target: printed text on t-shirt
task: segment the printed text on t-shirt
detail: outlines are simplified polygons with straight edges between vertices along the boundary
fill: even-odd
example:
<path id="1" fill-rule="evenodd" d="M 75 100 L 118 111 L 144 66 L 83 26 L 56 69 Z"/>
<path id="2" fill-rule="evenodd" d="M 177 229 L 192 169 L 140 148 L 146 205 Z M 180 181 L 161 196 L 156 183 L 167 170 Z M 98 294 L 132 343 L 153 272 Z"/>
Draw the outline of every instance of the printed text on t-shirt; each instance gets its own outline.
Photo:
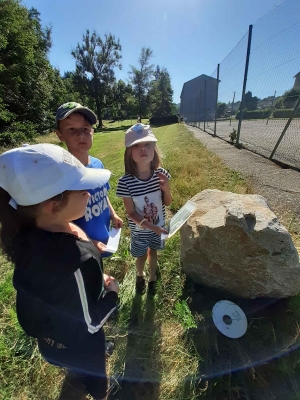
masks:
<path id="1" fill-rule="evenodd" d="M 107 207 L 108 209 L 108 204 L 106 196 L 107 194 L 107 190 L 104 186 L 102 189 L 94 193 L 89 199 L 85 213 L 85 220 L 87 221 L 92 220 L 93 216 L 98 217 Z"/>

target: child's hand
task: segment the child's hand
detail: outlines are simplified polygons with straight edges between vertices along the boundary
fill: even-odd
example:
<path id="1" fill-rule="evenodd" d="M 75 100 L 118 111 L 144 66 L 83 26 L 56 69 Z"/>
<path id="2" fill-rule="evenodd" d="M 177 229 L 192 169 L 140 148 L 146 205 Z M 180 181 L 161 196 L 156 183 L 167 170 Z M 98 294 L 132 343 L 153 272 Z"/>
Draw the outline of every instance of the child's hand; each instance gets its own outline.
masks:
<path id="1" fill-rule="evenodd" d="M 92 241 L 97 249 L 100 253 L 104 253 L 106 250 L 106 245 L 103 243 L 99 241 L 93 240 Z"/>
<path id="2" fill-rule="evenodd" d="M 109 284 L 107 288 L 105 289 L 109 292 L 112 291 L 116 291 L 114 292 L 119 293 L 119 285 L 115 278 L 114 279 L 111 275 L 109 278 L 110 278 Z"/>
<path id="3" fill-rule="evenodd" d="M 168 192 L 170 191 L 169 182 L 169 178 L 168 180 L 167 176 L 160 172 L 156 172 L 156 174 L 159 178 L 160 188 L 163 192 L 168 191 Z"/>
<path id="4" fill-rule="evenodd" d="M 154 227 L 150 229 L 157 234 L 159 237 L 162 233 L 167 234 L 168 234 L 168 231 L 165 229 L 161 227 L 157 226 L 152 226 Z"/>
<path id="5" fill-rule="evenodd" d="M 111 291 L 115 291 L 117 294 L 119 291 L 119 285 L 117 281 L 113 277 L 109 275 L 103 274 L 104 283 L 104 287 L 107 292 Z"/>
<path id="6" fill-rule="evenodd" d="M 116 214 L 112 215 L 111 214 L 111 219 L 112 223 L 116 229 L 121 228 L 123 225 L 123 220 Z"/>
<path id="7" fill-rule="evenodd" d="M 108 274 L 103 274 L 104 286 L 105 290 L 109 291 L 108 290 L 109 286 L 111 282 L 111 276 L 107 275 Z"/>

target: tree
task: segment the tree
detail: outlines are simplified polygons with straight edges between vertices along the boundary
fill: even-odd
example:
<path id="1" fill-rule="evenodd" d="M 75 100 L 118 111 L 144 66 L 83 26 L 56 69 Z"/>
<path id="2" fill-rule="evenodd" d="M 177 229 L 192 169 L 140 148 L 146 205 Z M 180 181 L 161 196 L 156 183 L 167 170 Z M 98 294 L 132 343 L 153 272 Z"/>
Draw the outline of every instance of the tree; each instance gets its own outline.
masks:
<path id="1" fill-rule="evenodd" d="M 104 41 L 94 30 L 92 34 L 87 30 L 83 37 L 83 43 L 78 45 L 71 53 L 76 61 L 76 73 L 77 86 L 82 94 L 87 95 L 93 98 L 95 102 L 99 122 L 99 126 L 102 126 L 102 111 L 106 104 L 106 97 L 109 97 L 112 85 L 115 81 L 115 77 L 114 68 L 122 69 L 122 66 L 119 60 L 121 59 L 121 46 L 119 41 L 113 34 L 104 34 Z"/>
<path id="2" fill-rule="evenodd" d="M 293 109 L 295 106 L 296 102 L 300 96 L 300 89 L 294 88 L 292 88 L 284 93 L 283 96 L 282 96 L 276 101 L 275 106 L 276 109 Z"/>
<path id="3" fill-rule="evenodd" d="M 112 88 L 110 103 L 109 109 L 109 113 L 110 117 L 116 118 L 125 119 L 126 116 L 130 115 L 130 106 L 131 102 L 129 99 L 134 99 L 133 94 L 133 89 L 131 85 L 124 82 L 124 81 L 120 80 L 114 84 Z M 136 114 L 136 109 L 135 112 Z"/>
<path id="4" fill-rule="evenodd" d="M 151 79 L 154 73 L 154 65 L 149 63 L 153 53 L 151 49 L 143 47 L 141 51 L 140 57 L 138 61 L 139 65 L 139 69 L 131 65 L 130 66 L 131 71 L 129 72 L 131 85 L 132 84 L 138 105 L 138 113 L 140 118 L 146 113 L 147 109 L 147 95 L 149 88 Z"/>
<path id="5" fill-rule="evenodd" d="M 0 97 L 0 128 L 14 121 L 22 121 L 27 120 L 37 123 L 41 126 L 45 126 L 49 123 L 48 118 L 52 116 L 49 107 L 49 100 L 51 97 L 51 88 L 49 80 L 49 75 L 53 70 L 47 58 L 47 54 L 51 46 L 51 28 L 47 27 L 44 30 L 41 25 L 38 11 L 33 8 L 29 10 L 23 6 L 16 0 L 1 0 L 0 5 Z"/>
<path id="6" fill-rule="evenodd" d="M 65 72 L 62 78 L 62 82 L 65 89 L 67 93 L 67 100 L 60 103 L 61 104 L 65 102 L 74 101 L 85 105 L 91 109 L 95 109 L 95 102 L 93 98 L 88 96 L 88 94 L 84 94 L 80 93 L 80 91 L 81 79 L 78 83 L 78 78 L 75 72 L 71 71 L 66 71 L 68 72 Z"/>
<path id="7" fill-rule="evenodd" d="M 159 117 L 171 115 L 173 108 L 173 90 L 171 86 L 171 82 L 169 74 L 166 68 L 161 68 L 157 65 L 154 75 L 155 79 L 151 83 L 149 94 L 150 111 L 154 117 Z"/>
<path id="8" fill-rule="evenodd" d="M 217 107 L 217 116 L 218 118 L 224 115 L 225 112 L 227 107 L 227 104 L 222 102 L 218 102 Z"/>
<path id="9" fill-rule="evenodd" d="M 175 115 L 180 114 L 180 104 L 172 103 L 171 111 L 171 115 Z"/>
<path id="10" fill-rule="evenodd" d="M 249 90 L 245 95 L 244 100 L 244 109 L 248 110 L 249 111 L 256 110 L 257 108 L 258 100 L 259 100 L 255 95 L 253 98 L 251 90 L 250 92 Z"/>

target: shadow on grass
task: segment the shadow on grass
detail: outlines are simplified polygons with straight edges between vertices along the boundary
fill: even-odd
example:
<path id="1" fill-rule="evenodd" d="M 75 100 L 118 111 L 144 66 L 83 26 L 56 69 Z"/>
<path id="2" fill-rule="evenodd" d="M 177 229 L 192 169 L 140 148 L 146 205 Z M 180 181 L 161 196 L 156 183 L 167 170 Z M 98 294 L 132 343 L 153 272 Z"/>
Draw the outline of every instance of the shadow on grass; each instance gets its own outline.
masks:
<path id="1" fill-rule="evenodd" d="M 180 124 L 173 122 L 175 123 L 167 123 L 155 124 L 151 124 L 151 128 L 157 128 L 165 126 L 175 125 L 179 125 Z"/>
<path id="2" fill-rule="evenodd" d="M 95 133 L 102 133 L 116 131 L 121 131 L 121 130 L 125 131 L 131 127 L 133 125 L 129 124 L 127 125 L 123 125 L 116 127 L 108 127 L 110 128 L 105 127 L 101 128 L 97 128 L 95 131 Z"/>
<path id="3" fill-rule="evenodd" d="M 295 369 L 300 361 L 299 347 L 300 343 L 298 322 L 296 312 L 292 315 L 291 299 L 279 299 L 266 298 L 248 299 L 238 298 L 223 292 L 210 288 L 198 285 L 187 278 L 182 298 L 185 299 L 190 298 L 189 306 L 197 324 L 197 328 L 190 328 L 188 333 L 201 359 L 198 366 L 198 373 L 193 382 L 187 381 L 185 385 L 185 395 L 187 399 L 192 386 L 199 397 L 205 392 L 205 397 L 212 399 L 263 399 L 264 393 L 272 393 L 276 399 L 294 399 L 299 389 L 299 382 L 294 379 Z M 231 300 L 244 311 L 248 321 L 248 329 L 243 337 L 236 339 L 228 338 L 220 333 L 215 326 L 212 319 L 212 308 L 219 300 Z M 296 307 L 300 306 L 295 298 Z"/>
<path id="4" fill-rule="evenodd" d="M 56 400 L 86 400 L 86 394 L 84 386 L 78 378 L 78 377 L 72 375 L 71 373 L 67 372 L 64 379 L 59 396 Z"/>
<path id="5" fill-rule="evenodd" d="M 143 297 L 140 295 L 136 295 L 133 300 L 130 318 L 128 326 L 128 332 L 124 371 L 122 380 L 119 382 L 120 390 L 112 396 L 109 397 L 110 400 L 158 400 L 160 391 L 160 375 L 157 368 L 157 352 L 154 348 L 154 335 L 157 335 L 157 328 L 154 324 L 155 306 L 155 301 L 153 297 L 149 296 L 146 297 L 144 306 L 145 310 L 144 316 L 142 316 L 142 303 Z"/>

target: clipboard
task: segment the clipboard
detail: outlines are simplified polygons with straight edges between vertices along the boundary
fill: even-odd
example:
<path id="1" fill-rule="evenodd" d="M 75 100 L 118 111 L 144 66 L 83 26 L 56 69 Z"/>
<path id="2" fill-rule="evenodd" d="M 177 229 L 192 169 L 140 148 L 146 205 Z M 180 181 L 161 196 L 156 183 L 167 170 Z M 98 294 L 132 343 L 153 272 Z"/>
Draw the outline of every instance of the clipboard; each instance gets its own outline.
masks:
<path id="1" fill-rule="evenodd" d="M 105 252 L 114 253 L 117 251 L 119 244 L 121 233 L 121 228 L 117 229 L 116 228 L 112 228 L 109 232 L 109 238 L 105 248 Z"/>
<path id="2" fill-rule="evenodd" d="M 195 211 L 197 207 L 197 204 L 189 200 L 188 200 L 185 205 L 181 208 L 179 210 L 171 219 L 169 222 L 167 229 L 168 230 L 168 234 L 161 234 L 161 239 L 163 240 L 169 238 L 175 234 L 184 224 L 191 216 Z"/>

